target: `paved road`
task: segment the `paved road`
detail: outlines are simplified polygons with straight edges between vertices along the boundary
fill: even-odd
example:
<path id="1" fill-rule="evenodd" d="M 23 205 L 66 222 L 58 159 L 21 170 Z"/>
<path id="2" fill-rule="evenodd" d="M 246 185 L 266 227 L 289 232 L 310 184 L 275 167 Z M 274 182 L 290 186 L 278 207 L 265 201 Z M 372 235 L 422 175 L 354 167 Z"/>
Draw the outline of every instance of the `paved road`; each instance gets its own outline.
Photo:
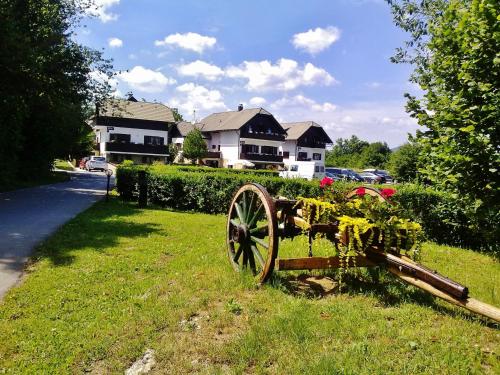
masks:
<path id="1" fill-rule="evenodd" d="M 54 232 L 57 228 L 104 196 L 106 191 L 106 176 L 102 173 L 72 172 L 71 181 L 55 184 L 19 190 L 0 194 L 0 300 L 6 292 L 11 287 L 18 281 L 22 273 L 23 267 L 34 247 L 40 242 Z"/>

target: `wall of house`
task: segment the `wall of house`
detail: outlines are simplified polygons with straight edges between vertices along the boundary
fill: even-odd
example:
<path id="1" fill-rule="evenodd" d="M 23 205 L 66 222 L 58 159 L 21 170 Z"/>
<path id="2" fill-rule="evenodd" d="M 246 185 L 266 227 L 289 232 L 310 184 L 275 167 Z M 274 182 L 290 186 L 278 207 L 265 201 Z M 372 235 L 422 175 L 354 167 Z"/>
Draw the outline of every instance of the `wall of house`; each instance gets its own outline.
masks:
<path id="1" fill-rule="evenodd" d="M 283 153 L 285 152 L 289 152 L 289 156 L 290 160 L 295 160 L 296 154 L 295 156 L 296 150 L 296 141 L 286 141 L 281 144 L 279 151 Z"/>
<path id="2" fill-rule="evenodd" d="M 307 158 L 313 160 L 313 153 L 319 153 L 321 156 L 321 160 L 318 160 L 324 164 L 325 162 L 325 149 L 321 148 L 300 147 L 296 147 L 296 141 L 285 141 L 280 148 L 280 152 L 289 152 L 289 158 L 284 160 L 284 162 L 289 161 L 296 161 L 298 156 L 298 152 L 307 152 Z"/>
<path id="3" fill-rule="evenodd" d="M 144 136 L 156 136 L 164 138 L 164 144 L 166 145 L 168 141 L 168 131 L 153 130 L 145 129 L 140 129 L 120 127 L 116 127 L 108 132 L 106 126 L 97 126 L 96 129 L 98 129 L 100 134 L 98 135 L 99 139 L 99 143 L 109 142 L 110 134 L 114 133 L 125 134 L 130 134 L 131 138 L 130 142 L 138 144 L 144 144 Z"/>
<path id="4" fill-rule="evenodd" d="M 207 140 L 207 144 L 209 152 L 210 151 L 218 151 L 218 146 L 221 145 L 221 133 L 217 132 L 212 132 L 211 134 L 210 132 L 211 139 Z"/>
<path id="5" fill-rule="evenodd" d="M 228 162 L 239 159 L 239 152 L 240 148 L 239 143 L 239 131 L 225 131 L 219 133 L 220 137 L 220 145 L 221 157 L 223 160 L 223 166 L 227 168 Z"/>

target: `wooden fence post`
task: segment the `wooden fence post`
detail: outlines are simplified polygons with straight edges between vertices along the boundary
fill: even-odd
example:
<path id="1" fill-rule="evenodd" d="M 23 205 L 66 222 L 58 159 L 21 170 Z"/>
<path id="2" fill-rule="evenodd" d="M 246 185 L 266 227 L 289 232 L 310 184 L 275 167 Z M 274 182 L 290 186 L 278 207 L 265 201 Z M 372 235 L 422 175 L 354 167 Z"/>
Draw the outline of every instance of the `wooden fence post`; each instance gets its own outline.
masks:
<path id="1" fill-rule="evenodd" d="M 142 170 L 138 172 L 138 180 L 139 190 L 138 205 L 141 209 L 147 206 L 147 195 L 148 185 L 146 171 Z"/>

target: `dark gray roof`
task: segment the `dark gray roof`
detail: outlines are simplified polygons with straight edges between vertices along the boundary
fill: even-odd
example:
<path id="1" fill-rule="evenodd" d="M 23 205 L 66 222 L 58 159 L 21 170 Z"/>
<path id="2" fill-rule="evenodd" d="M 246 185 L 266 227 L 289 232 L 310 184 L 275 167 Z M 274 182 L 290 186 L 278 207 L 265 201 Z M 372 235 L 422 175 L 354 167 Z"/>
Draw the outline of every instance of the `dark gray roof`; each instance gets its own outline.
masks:
<path id="1" fill-rule="evenodd" d="M 310 128 L 315 127 L 321 129 L 328 140 L 329 141 L 325 143 L 333 143 L 329 137 L 326 133 L 321 125 L 313 121 L 306 121 L 302 122 L 281 123 L 282 126 L 287 132 L 286 140 L 297 140 L 309 130 Z"/>
<path id="2" fill-rule="evenodd" d="M 238 130 L 257 114 L 263 114 L 273 116 L 269 112 L 261 108 L 255 108 L 251 109 L 246 109 L 239 111 L 230 111 L 211 114 L 200 121 L 202 127 L 201 130 L 207 132 L 217 131 Z"/>
<path id="3" fill-rule="evenodd" d="M 175 122 L 172 110 L 168 107 L 160 103 L 138 102 L 120 99 L 112 99 L 109 100 L 99 108 L 99 116 L 112 117 L 116 117 L 133 119 L 154 121 Z"/>
<path id="4" fill-rule="evenodd" d="M 175 124 L 178 131 L 178 133 L 174 132 L 174 137 L 179 137 L 177 136 L 185 137 L 193 130 L 196 128 L 200 129 L 202 132 L 202 134 L 205 139 L 209 139 L 212 137 L 208 133 L 204 131 L 203 126 L 203 124 L 198 123 L 194 124 L 189 122 L 183 121 L 181 121 Z"/>

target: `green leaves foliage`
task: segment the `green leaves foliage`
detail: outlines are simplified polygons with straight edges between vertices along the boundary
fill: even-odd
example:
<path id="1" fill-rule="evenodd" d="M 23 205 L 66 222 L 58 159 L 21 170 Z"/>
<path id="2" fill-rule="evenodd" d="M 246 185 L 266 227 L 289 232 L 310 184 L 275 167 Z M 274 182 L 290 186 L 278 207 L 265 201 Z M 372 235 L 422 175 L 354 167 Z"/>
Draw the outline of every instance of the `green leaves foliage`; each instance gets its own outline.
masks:
<path id="1" fill-rule="evenodd" d="M 182 153 L 184 158 L 193 160 L 193 162 L 206 156 L 208 151 L 207 149 L 207 145 L 200 130 L 196 128 L 187 134 L 183 144 L 183 149 Z"/>
<path id="2" fill-rule="evenodd" d="M 425 91 L 422 99 L 408 95 L 407 111 L 424 127 L 417 136 L 423 155 L 421 171 L 434 186 L 449 192 L 455 197 L 460 208 L 468 218 L 468 225 L 493 244 L 498 242 L 500 231 L 498 224 L 500 217 L 500 191 L 498 171 L 500 163 L 500 72 L 498 61 L 500 46 L 500 3 L 495 0 L 473 0 L 425 1 L 406 0 L 402 1 L 390 1 L 397 25 L 412 35 L 406 46 L 406 52 L 413 55 L 412 60 L 405 59 L 397 52 L 394 58 L 395 62 L 411 62 L 416 67 L 411 79 Z"/>
<path id="3" fill-rule="evenodd" d="M 110 86 L 90 78 L 92 72 L 100 72 L 109 75 L 110 61 L 103 60 L 100 53 L 80 45 L 73 40 L 73 31 L 86 7 L 89 6 L 88 1 L 3 0 L 0 7 L 0 64 L 2 71 L 0 78 L 0 162 L 0 183 L 16 177 L 32 173 L 41 174 L 48 173 L 55 158 L 77 157 L 91 151 L 89 136 L 91 129 L 86 122 L 89 114 L 87 110 L 91 103 L 105 96 Z"/>

